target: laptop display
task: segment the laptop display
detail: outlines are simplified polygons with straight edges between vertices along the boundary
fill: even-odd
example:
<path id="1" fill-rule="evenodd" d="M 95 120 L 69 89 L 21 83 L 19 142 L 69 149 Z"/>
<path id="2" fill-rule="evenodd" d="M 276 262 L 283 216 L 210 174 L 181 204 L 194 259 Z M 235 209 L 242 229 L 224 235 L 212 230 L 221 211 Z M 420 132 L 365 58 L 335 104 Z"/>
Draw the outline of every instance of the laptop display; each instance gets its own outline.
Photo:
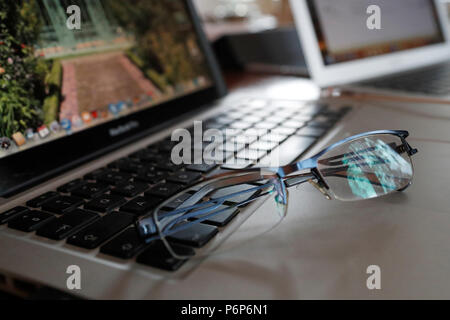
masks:
<path id="1" fill-rule="evenodd" d="M 308 0 L 308 6 L 313 22 L 324 64 L 329 65 L 388 54 L 402 51 L 446 42 L 439 22 L 437 9 L 433 0 L 411 0 L 405 1 L 379 0 L 375 1 L 367 0 Z M 361 13 L 366 13 L 367 8 L 375 3 L 380 9 L 381 22 L 379 31 L 365 27 L 369 16 Z"/>
<path id="2" fill-rule="evenodd" d="M 213 85 L 206 60 L 184 1 L 178 0 L 123 1 L 119 0 L 38 0 L 26 2 L 21 12 L 0 12 L 11 18 L 6 20 L 7 37 L 0 42 L 0 84 L 1 88 L 0 131 L 0 158 L 47 143 L 137 112 L 157 106 L 165 102 L 200 91 Z M 8 23 L 17 25 L 8 29 Z"/>

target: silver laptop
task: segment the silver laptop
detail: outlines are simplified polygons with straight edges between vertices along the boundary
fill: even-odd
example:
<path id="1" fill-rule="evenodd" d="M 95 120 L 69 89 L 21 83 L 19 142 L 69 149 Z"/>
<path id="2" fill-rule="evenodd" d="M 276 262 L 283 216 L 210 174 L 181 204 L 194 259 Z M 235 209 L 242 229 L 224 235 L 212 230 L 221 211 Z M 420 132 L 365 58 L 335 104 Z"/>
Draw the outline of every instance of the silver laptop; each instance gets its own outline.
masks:
<path id="1" fill-rule="evenodd" d="M 322 87 L 336 87 L 359 91 L 401 95 L 424 96 L 446 99 L 450 98 L 450 38 L 446 2 L 437 0 L 402 0 L 398 1 L 380 0 L 294 0 L 291 1 L 303 48 L 311 75 L 315 82 Z"/>
<path id="2" fill-rule="evenodd" d="M 164 199 L 204 178 L 227 170 L 271 163 L 271 154 L 279 154 L 283 163 L 290 163 L 301 156 L 334 129 L 351 108 L 297 100 L 280 91 L 276 100 L 267 96 L 268 90 L 293 87 L 282 80 L 259 85 L 228 96 L 217 65 L 190 1 L 174 0 L 134 1 L 132 7 L 130 2 L 109 0 L 77 1 L 75 6 L 65 2 L 41 0 L 24 12 L 15 2 L 10 2 L 10 18 L 5 25 L 13 40 L 5 44 L 10 56 L 1 65 L 2 100 L 9 102 L 0 113 L 0 289 L 24 296 L 43 297 L 56 289 L 78 296 L 90 298 L 171 297 L 157 291 L 161 284 L 169 286 L 174 279 L 182 279 L 200 263 L 174 259 L 162 251 L 148 252 L 149 247 L 139 239 L 133 226 L 136 219 L 147 214 Z M 203 120 L 203 129 L 231 130 L 233 143 L 224 145 L 224 163 L 174 165 L 171 160 L 171 134 L 174 129 L 185 128 L 193 132 L 194 120 Z M 181 245 L 195 246 L 225 229 L 237 214 L 230 211 L 224 220 L 204 222 L 200 236 L 196 230 L 180 241 Z M 71 287 L 69 279 L 77 267 L 82 272 L 81 288 Z M 304 83 L 308 99 L 318 97 L 318 91 L 313 85 Z M 23 34 L 17 34 L 14 27 L 18 20 L 27 26 Z M 247 140 L 240 138 L 249 129 L 266 133 L 253 135 Z M 255 206 L 248 206 L 247 212 L 256 211 Z"/>

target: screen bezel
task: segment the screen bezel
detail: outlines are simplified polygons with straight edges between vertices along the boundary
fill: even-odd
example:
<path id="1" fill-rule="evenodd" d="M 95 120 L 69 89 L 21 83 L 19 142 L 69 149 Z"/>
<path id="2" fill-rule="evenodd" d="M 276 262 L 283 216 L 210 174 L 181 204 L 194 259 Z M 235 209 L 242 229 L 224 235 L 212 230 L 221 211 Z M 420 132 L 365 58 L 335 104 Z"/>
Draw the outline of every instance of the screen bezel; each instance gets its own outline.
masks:
<path id="1" fill-rule="evenodd" d="M 328 65 L 325 64 L 322 53 L 319 47 L 319 42 L 309 8 L 308 0 L 291 0 L 292 10 L 310 73 L 315 83 L 322 87 L 327 87 L 347 84 L 370 79 L 417 68 L 423 67 L 449 60 L 450 38 L 446 9 L 443 4 L 438 0 L 432 0 L 439 17 L 439 24 L 445 41 L 443 43 L 435 44 L 424 47 L 401 51 L 380 56 Z"/>
<path id="2" fill-rule="evenodd" d="M 117 149 L 124 145 L 162 129 L 164 124 L 179 118 L 188 113 L 192 113 L 226 94 L 227 90 L 220 69 L 201 26 L 201 22 L 195 10 L 192 0 L 184 0 L 198 37 L 200 46 L 205 55 L 206 61 L 209 69 L 212 86 L 199 91 L 126 116 L 112 121 L 42 145 L 0 159 L 0 197 L 9 197 L 14 195 L 101 155 Z M 125 133 L 115 137 L 110 136 L 109 130 L 131 122 L 132 120 L 138 122 L 139 126 Z"/>

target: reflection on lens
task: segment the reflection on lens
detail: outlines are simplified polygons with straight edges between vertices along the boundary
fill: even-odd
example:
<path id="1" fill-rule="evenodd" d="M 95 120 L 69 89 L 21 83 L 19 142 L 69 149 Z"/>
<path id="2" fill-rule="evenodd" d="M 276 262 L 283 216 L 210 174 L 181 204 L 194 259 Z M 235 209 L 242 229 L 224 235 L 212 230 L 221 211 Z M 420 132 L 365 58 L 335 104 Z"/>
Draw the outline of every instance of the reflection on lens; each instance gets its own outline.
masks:
<path id="1" fill-rule="evenodd" d="M 193 187 L 185 192 L 170 199 L 158 207 L 153 214 L 153 218 L 156 223 L 155 230 L 167 247 L 168 251 L 177 259 L 183 259 L 187 258 L 177 254 L 174 247 L 181 244 L 195 248 L 195 257 L 200 257 L 214 253 L 223 252 L 241 246 L 250 240 L 273 229 L 286 216 L 288 195 L 284 184 L 277 178 L 272 178 L 240 182 L 235 184 L 233 179 L 224 183 L 201 184 Z M 258 210 L 257 214 L 253 214 L 258 206 L 266 202 L 258 200 L 273 198 L 266 203 L 271 207 L 266 210 Z M 185 203 L 175 210 L 173 204 L 175 199 L 187 199 Z M 256 204 L 251 208 L 245 208 L 249 203 Z"/>
<path id="2" fill-rule="evenodd" d="M 400 137 L 390 135 L 375 135 L 354 140 L 338 147 L 323 155 L 318 161 L 318 169 L 324 178 L 335 198 L 346 201 L 368 199 L 385 195 L 404 188 L 410 184 L 413 176 L 413 169 L 411 161 L 404 144 Z"/>

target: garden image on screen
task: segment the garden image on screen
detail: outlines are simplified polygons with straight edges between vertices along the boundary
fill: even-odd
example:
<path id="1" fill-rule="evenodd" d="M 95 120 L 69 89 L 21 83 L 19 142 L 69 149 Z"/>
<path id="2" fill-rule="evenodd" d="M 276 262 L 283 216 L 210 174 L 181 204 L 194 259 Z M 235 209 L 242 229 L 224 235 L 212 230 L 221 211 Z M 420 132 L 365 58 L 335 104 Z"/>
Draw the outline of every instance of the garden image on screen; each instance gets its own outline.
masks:
<path id="1" fill-rule="evenodd" d="M 211 86 L 206 63 L 184 1 L 178 0 L 22 0 L 18 1 L 1 1 L 0 9 L 0 158 L 111 120 Z M 79 29 L 74 23 L 79 21 Z M 80 20 L 76 20 L 78 11 Z"/>

